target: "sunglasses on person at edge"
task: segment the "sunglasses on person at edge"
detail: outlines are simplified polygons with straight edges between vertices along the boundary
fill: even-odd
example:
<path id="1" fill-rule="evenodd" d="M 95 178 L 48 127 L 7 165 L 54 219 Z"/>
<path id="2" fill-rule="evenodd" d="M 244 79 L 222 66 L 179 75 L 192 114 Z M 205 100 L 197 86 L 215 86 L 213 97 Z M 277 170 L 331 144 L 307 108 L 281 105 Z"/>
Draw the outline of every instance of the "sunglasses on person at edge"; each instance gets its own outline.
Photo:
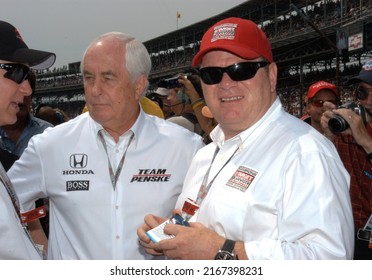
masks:
<path id="1" fill-rule="evenodd" d="M 355 94 L 358 100 L 365 100 L 367 99 L 370 92 L 372 92 L 372 88 L 368 89 L 360 86 L 355 89 Z M 337 107 L 337 101 L 333 100 L 310 100 L 309 103 L 310 103 L 317 107 L 322 107 L 325 101 L 330 102 L 336 105 Z"/>
<path id="2" fill-rule="evenodd" d="M 269 64 L 269 62 L 265 61 L 260 61 L 258 62 L 242 62 L 238 63 L 225 67 L 205 67 L 199 69 L 199 73 L 200 77 L 204 83 L 209 85 L 218 84 L 222 79 L 224 73 L 227 73 L 230 78 L 235 81 L 242 81 L 250 79 L 254 77 L 259 69 Z"/>
<path id="3" fill-rule="evenodd" d="M 338 106 L 338 101 L 336 100 L 309 100 L 309 103 L 315 106 L 316 107 L 323 107 L 324 102 L 328 102 L 332 103 L 337 106 Z"/>
<path id="4" fill-rule="evenodd" d="M 11 80 L 18 84 L 20 84 L 27 79 L 28 79 L 30 72 L 31 71 L 29 67 L 23 64 L 11 63 L 0 63 L 0 69 L 6 70 L 6 72 L 3 76 L 6 78 Z"/>

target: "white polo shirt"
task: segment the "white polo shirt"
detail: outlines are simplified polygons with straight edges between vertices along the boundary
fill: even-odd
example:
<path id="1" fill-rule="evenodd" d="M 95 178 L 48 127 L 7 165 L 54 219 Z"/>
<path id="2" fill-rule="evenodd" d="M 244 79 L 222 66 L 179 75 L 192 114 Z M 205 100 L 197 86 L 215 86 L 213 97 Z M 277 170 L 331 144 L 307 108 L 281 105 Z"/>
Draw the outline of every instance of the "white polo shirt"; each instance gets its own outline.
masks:
<path id="1" fill-rule="evenodd" d="M 0 249 L 0 260 L 12 260 L 33 259 L 40 260 L 41 258 L 39 254 L 36 250 L 23 228 L 8 193 L 0 179 Z"/>
<path id="2" fill-rule="evenodd" d="M 49 259 L 149 259 L 154 258 L 144 252 L 138 242 L 137 229 L 143 222 L 144 215 L 154 213 L 160 216 L 170 216 L 181 189 L 185 174 L 194 155 L 203 145 L 201 137 L 181 127 L 156 117 L 145 114 L 142 110 L 130 133 L 125 133 L 117 144 L 106 135 L 107 152 L 110 156 L 114 172 L 127 146 L 130 134 L 134 133 L 133 141 L 128 148 L 121 173 L 114 190 L 109 173 L 108 157 L 103 145 L 96 133 L 102 128 L 86 113 L 66 123 L 60 125 L 32 138 L 28 147 L 20 158 L 8 172 L 21 202 L 24 210 L 32 209 L 35 199 L 49 197 L 50 204 Z"/>
<path id="3" fill-rule="evenodd" d="M 353 220 L 349 195 L 349 175 L 343 165 L 333 144 L 309 125 L 283 111 L 278 98 L 262 119 L 250 128 L 231 139 L 224 141 L 224 135 L 218 125 L 212 133 L 213 142 L 199 151 L 191 164 L 185 180 L 184 188 L 176 207 L 181 209 L 186 198 L 196 199 L 202 181 L 210 165 L 217 145 L 221 148 L 214 160 L 207 182 L 215 179 L 198 212 L 191 220 L 200 222 L 225 237 L 237 241 L 244 241 L 247 255 L 251 259 L 349 259 L 353 257 L 354 236 Z"/>

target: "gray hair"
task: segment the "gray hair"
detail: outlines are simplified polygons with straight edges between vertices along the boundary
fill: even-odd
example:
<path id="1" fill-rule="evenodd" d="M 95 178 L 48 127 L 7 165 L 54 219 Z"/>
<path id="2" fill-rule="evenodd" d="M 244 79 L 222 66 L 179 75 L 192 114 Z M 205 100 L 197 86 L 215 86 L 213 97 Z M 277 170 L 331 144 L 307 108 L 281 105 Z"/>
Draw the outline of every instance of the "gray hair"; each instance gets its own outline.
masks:
<path id="1" fill-rule="evenodd" d="M 151 59 L 149 54 L 144 44 L 132 36 L 132 35 L 120 32 L 108 32 L 98 37 L 92 42 L 90 44 L 83 54 L 83 61 L 88 50 L 95 44 L 103 39 L 108 37 L 115 38 L 123 42 L 125 49 L 125 66 L 130 76 L 131 82 L 135 82 L 141 75 L 145 75 L 147 79 L 148 78 L 152 67 L 151 63 Z M 148 87 L 149 82 L 147 80 L 147 85 L 144 91 L 144 94 Z M 82 69 L 83 65 L 82 63 L 81 67 Z"/>

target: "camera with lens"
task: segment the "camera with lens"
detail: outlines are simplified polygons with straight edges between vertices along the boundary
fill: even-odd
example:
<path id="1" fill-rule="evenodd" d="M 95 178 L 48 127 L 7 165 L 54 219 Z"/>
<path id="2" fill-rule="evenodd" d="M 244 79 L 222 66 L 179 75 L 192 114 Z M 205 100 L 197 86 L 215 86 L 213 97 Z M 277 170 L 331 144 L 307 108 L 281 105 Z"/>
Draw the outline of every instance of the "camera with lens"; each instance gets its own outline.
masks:
<path id="1" fill-rule="evenodd" d="M 328 123 L 328 126 L 331 132 L 335 134 L 341 133 L 342 132 L 348 128 L 349 128 L 349 124 L 348 123 L 343 117 L 339 115 L 336 115 L 330 119 Z M 360 115 L 362 110 L 361 109 L 359 106 L 354 103 L 349 103 L 338 107 L 340 109 L 342 108 L 349 109 Z"/>
<path id="2" fill-rule="evenodd" d="M 182 84 L 178 81 L 180 77 L 178 74 L 177 76 L 176 76 L 158 81 L 158 87 L 160 87 L 170 89 L 175 88 L 179 88 L 183 86 L 183 84 Z M 181 74 L 187 79 L 189 75 L 187 74 Z"/>
<path id="3" fill-rule="evenodd" d="M 158 87 L 167 88 L 165 89 L 170 89 L 175 88 L 182 87 L 182 84 L 178 82 L 179 77 L 177 76 L 175 77 L 169 78 L 160 80 L 158 83 Z"/>

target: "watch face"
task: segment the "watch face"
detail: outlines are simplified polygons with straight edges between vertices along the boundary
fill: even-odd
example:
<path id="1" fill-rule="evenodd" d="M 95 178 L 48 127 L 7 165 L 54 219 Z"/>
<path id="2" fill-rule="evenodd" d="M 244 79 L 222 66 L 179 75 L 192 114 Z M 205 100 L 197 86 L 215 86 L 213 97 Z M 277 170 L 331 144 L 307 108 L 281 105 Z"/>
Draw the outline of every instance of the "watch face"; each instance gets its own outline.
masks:
<path id="1" fill-rule="evenodd" d="M 218 253 L 217 254 L 215 258 L 215 260 L 235 260 L 235 256 L 229 252 L 223 251 L 222 251 Z"/>

